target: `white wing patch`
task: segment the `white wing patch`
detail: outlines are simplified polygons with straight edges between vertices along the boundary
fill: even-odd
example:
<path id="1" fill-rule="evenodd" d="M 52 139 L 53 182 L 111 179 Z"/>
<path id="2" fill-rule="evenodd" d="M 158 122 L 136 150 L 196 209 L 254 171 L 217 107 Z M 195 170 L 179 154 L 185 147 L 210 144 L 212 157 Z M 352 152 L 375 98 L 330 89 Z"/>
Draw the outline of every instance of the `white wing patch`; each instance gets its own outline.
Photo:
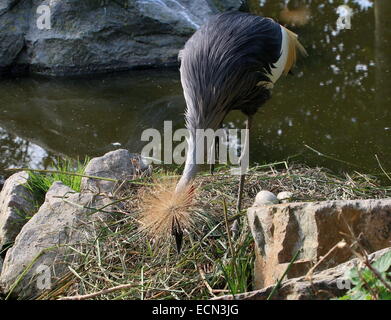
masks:
<path id="1" fill-rule="evenodd" d="M 279 59 L 275 64 L 275 68 L 272 68 L 272 72 L 270 76 L 269 77 L 272 83 L 275 83 L 280 77 L 284 71 L 287 62 L 289 50 L 289 37 L 284 27 L 280 26 L 282 34 L 282 35 L 281 55 Z"/>
<path id="2" fill-rule="evenodd" d="M 285 76 L 292 68 L 295 64 L 297 57 L 297 51 L 304 56 L 308 55 L 305 49 L 298 40 L 297 34 L 282 26 L 280 26 L 282 34 L 281 56 L 275 65 L 275 68 L 272 68 L 272 73 L 269 77 L 271 82 L 275 83 L 280 77 L 284 72 Z"/>

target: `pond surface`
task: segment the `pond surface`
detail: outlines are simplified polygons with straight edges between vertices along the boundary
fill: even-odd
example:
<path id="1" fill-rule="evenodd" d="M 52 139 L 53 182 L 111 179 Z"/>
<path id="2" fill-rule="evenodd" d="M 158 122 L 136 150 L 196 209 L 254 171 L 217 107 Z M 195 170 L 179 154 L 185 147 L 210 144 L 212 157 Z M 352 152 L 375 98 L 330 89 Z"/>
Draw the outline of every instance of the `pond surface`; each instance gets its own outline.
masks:
<path id="1" fill-rule="evenodd" d="M 365 1 L 345 1 L 354 11 L 351 30 L 336 31 L 336 9 L 342 1 L 325 1 L 296 1 L 296 5 L 307 4 L 312 16 L 306 25 L 290 28 L 298 33 L 303 44 L 307 49 L 309 57 L 299 61 L 294 75 L 281 79 L 275 87 L 272 98 L 257 114 L 251 136 L 250 160 L 254 163 L 269 163 L 295 156 L 293 160 L 313 166 L 324 166 L 336 172 L 355 171 L 381 173 L 375 154 L 386 170 L 391 171 L 391 120 L 390 103 L 391 73 L 391 0 Z M 66 79 L 52 79 L 32 77 L 0 81 L 0 176 L 6 167 L 47 167 L 56 156 L 80 157 L 100 155 L 120 147 L 127 148 L 133 152 L 140 152 L 145 142 L 140 141 L 142 130 L 149 128 L 156 128 L 162 131 L 164 120 L 171 120 L 176 128 L 184 126 L 183 114 L 185 106 L 178 72 L 174 70 L 139 71 L 88 78 Z M 263 14 L 278 19 L 284 1 L 261 1 Z M 232 127 L 243 127 L 244 117 L 238 112 L 231 112 L 224 125 Z M 315 150 L 327 156 L 319 155 Z"/>

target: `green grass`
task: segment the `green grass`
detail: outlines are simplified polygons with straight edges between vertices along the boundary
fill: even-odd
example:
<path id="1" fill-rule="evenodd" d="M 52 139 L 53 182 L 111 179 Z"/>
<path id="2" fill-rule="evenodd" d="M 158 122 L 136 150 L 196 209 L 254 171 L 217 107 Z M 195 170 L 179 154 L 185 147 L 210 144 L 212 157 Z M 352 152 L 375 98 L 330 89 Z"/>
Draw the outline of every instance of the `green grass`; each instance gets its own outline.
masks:
<path id="1" fill-rule="evenodd" d="M 80 174 L 84 174 L 85 168 L 88 163 L 89 159 L 85 159 L 84 162 L 75 161 L 68 159 L 59 159 L 53 166 L 54 171 L 59 171 L 55 173 L 45 173 L 33 171 L 29 171 L 29 179 L 26 187 L 33 193 L 36 200 L 38 206 L 44 202 L 45 195 L 51 186 L 54 182 L 59 181 L 77 192 L 81 192 L 80 191 L 82 176 L 68 175 L 69 172 Z"/>
<path id="2" fill-rule="evenodd" d="M 253 242 L 253 239 L 250 233 L 247 233 L 243 242 L 240 242 L 239 246 L 236 246 L 234 256 L 227 259 L 220 259 L 218 267 L 223 275 L 229 289 L 229 293 L 234 295 L 248 291 L 252 288 L 252 276 L 253 272 L 254 258 L 253 254 L 248 254 L 248 248 L 252 246 Z"/>

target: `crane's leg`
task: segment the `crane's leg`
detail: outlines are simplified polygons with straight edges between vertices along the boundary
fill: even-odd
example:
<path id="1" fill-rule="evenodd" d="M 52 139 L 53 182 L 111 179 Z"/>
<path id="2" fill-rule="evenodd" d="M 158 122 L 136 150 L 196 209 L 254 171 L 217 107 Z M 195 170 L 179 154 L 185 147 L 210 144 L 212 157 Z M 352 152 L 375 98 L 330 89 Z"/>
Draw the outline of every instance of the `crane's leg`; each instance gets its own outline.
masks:
<path id="1" fill-rule="evenodd" d="M 215 164 L 218 158 L 219 152 L 219 137 L 216 136 L 215 139 L 214 143 L 212 147 L 212 152 L 214 152 L 214 163 L 213 161 L 210 165 L 210 174 L 213 175 L 215 167 Z"/>
<path id="2" fill-rule="evenodd" d="M 244 147 L 242 150 L 239 162 L 240 162 L 240 166 L 242 166 L 242 160 L 244 156 L 249 153 L 249 139 L 250 131 L 252 120 L 252 116 L 248 115 L 246 122 L 246 135 L 245 140 Z M 241 210 L 241 206 L 243 191 L 245 179 L 245 172 L 241 172 L 239 184 L 239 188 L 237 202 L 237 211 L 239 214 Z"/>
<path id="3" fill-rule="evenodd" d="M 219 143 L 220 141 L 219 136 L 216 136 L 214 142 L 213 146 L 212 147 L 213 150 L 210 152 L 214 152 L 214 163 L 211 163 L 210 166 L 210 174 L 213 175 L 215 167 L 215 164 L 218 158 L 220 161 L 219 156 Z M 220 130 L 223 126 L 223 122 L 221 122 L 219 126 L 219 128 Z"/>

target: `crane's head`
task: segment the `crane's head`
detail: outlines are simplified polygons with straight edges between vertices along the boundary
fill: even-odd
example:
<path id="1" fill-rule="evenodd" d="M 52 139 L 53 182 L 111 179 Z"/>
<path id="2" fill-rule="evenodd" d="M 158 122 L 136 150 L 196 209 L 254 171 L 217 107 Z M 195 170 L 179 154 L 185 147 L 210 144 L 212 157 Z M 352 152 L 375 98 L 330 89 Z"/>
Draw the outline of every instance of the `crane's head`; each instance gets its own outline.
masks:
<path id="1" fill-rule="evenodd" d="M 179 190 L 176 189 L 177 183 L 177 179 L 166 179 L 162 181 L 155 182 L 153 187 L 145 191 L 142 197 L 141 214 L 139 220 L 142 231 L 146 232 L 150 237 L 158 241 L 166 239 L 171 235 L 174 236 L 178 253 L 181 251 L 184 230 L 189 229 L 194 225 L 193 215 L 190 214 L 191 207 L 193 204 L 195 196 L 195 188 L 193 183 L 188 184 Z"/>

